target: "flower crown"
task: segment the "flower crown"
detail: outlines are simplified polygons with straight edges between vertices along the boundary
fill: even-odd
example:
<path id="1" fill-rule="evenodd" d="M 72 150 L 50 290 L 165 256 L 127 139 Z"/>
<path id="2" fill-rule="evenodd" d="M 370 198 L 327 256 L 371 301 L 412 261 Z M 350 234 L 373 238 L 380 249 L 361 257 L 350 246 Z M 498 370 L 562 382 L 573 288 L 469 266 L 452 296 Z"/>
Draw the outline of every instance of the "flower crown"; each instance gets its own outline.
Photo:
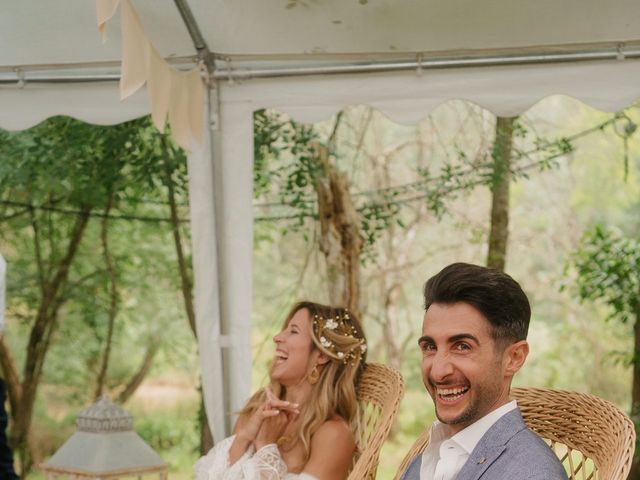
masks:
<path id="1" fill-rule="evenodd" d="M 349 313 L 347 309 L 342 309 L 340 314 L 326 318 L 322 317 L 317 314 L 313 314 L 313 325 L 318 339 L 323 348 L 329 352 L 334 358 L 339 360 L 346 364 L 350 362 L 357 364 L 360 360 L 367 349 L 366 341 L 358 333 L 355 327 L 350 321 Z M 357 341 L 359 345 L 353 346 L 349 352 L 337 351 L 337 346 L 325 336 L 327 330 L 333 332 L 333 334 L 348 337 Z"/>

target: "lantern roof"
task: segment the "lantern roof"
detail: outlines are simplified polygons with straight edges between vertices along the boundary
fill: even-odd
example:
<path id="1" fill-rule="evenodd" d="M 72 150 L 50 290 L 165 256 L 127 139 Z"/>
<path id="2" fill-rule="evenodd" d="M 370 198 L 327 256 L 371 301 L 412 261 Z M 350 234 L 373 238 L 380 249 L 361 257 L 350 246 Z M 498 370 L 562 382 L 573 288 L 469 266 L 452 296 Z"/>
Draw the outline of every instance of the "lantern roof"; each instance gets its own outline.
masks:
<path id="1" fill-rule="evenodd" d="M 97 402 L 80 412 L 76 420 L 77 430 L 48 461 L 41 465 L 42 471 L 58 474 L 70 474 L 87 477 L 138 475 L 145 473 L 164 472 L 168 466 L 157 453 L 133 430 L 133 416 L 114 403 L 106 396 L 102 396 Z"/>

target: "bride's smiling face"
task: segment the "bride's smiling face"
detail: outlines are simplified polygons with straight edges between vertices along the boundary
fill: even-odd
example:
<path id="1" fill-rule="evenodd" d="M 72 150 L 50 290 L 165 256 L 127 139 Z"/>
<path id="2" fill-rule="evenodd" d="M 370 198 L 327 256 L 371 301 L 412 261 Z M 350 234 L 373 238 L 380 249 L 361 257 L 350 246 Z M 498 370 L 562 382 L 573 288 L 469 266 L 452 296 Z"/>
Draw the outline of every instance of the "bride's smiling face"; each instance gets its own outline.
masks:
<path id="1" fill-rule="evenodd" d="M 301 309 L 295 312 L 291 319 L 273 339 L 276 345 L 275 359 L 271 372 L 271 378 L 285 386 L 290 386 L 298 384 L 305 379 L 307 374 L 315 363 L 319 352 L 314 347 L 311 335 L 311 320 L 309 310 Z"/>

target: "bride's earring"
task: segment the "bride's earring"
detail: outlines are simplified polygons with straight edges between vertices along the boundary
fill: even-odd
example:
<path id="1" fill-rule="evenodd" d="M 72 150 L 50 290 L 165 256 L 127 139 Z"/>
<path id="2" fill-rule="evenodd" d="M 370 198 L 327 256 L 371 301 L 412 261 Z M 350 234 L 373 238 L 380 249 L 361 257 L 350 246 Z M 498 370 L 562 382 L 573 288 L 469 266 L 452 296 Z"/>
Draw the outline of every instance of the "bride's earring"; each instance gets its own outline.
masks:
<path id="1" fill-rule="evenodd" d="M 316 384 L 318 382 L 320 375 L 317 366 L 314 366 L 314 367 L 307 377 L 309 383 L 312 385 Z"/>

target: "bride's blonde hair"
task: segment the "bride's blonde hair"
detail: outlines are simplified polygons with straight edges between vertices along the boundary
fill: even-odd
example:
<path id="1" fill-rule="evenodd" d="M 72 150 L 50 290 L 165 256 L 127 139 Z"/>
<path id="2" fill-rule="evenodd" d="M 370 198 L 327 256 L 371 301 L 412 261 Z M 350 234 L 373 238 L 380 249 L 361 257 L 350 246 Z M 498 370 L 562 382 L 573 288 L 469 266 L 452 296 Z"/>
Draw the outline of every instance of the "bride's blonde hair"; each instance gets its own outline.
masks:
<path id="1" fill-rule="evenodd" d="M 312 341 L 312 349 L 319 349 L 329 360 L 320 370 L 318 380 L 313 386 L 310 396 L 301 412 L 300 426 L 296 437 L 303 445 L 305 454 L 304 463 L 308 460 L 310 453 L 310 439 L 323 423 L 337 416 L 345 420 L 354 432 L 358 407 L 356 389 L 365 364 L 367 349 L 366 339 L 359 320 L 345 308 L 328 306 L 303 300 L 292 307 L 284 322 L 283 329 L 287 327 L 295 313 L 303 309 L 308 310 L 310 319 L 309 325 Z M 245 406 L 239 413 L 250 415 L 266 400 L 265 390 L 259 390 L 249 400 Z M 271 380 L 270 388 L 279 398 L 284 399 L 286 388 L 278 382 Z M 307 372 L 307 378 L 316 366 Z"/>

